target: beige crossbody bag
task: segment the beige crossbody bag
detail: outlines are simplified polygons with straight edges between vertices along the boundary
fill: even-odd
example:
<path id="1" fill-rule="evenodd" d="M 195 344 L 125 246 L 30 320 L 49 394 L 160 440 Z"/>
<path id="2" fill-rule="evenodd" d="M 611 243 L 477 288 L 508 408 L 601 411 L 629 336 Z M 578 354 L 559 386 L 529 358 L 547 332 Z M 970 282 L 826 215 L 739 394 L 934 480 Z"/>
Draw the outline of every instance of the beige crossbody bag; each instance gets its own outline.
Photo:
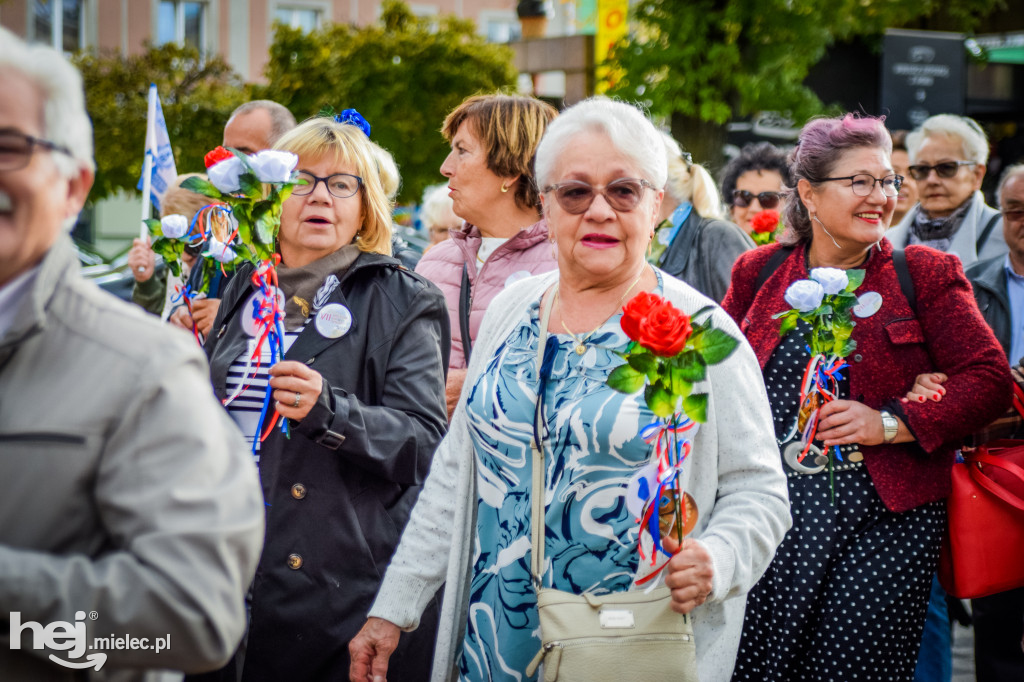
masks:
<path id="1" fill-rule="evenodd" d="M 533 441 L 532 513 L 531 520 L 532 551 L 531 570 L 538 602 L 542 647 L 525 672 L 532 676 L 543 662 L 543 682 L 619 682 L 632 679 L 648 682 L 697 682 L 695 641 L 689 616 L 676 613 L 670 609 L 670 590 L 664 586 L 651 591 L 629 591 L 600 596 L 580 595 L 543 587 L 544 546 L 542 529 L 546 527 L 542 501 L 545 488 L 545 470 L 542 443 L 538 442 L 543 420 L 542 410 L 538 408 L 535 415 L 535 437 Z M 542 305 L 537 361 L 539 377 L 543 360 L 551 309 Z"/>

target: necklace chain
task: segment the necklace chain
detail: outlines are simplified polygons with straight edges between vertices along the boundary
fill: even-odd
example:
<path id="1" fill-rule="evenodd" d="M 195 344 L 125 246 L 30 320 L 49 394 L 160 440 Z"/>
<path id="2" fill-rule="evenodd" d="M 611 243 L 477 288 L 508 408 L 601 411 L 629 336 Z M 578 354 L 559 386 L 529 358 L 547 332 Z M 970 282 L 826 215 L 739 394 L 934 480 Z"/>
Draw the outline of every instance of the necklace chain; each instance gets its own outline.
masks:
<path id="1" fill-rule="evenodd" d="M 561 324 L 566 333 L 572 338 L 575 343 L 574 351 L 581 356 L 586 352 L 588 339 L 602 327 L 604 322 L 581 337 L 572 332 L 565 323 L 564 315 L 559 315 Z M 627 296 L 639 282 L 646 270 L 646 263 L 641 269 L 639 274 L 620 297 L 615 306 L 615 311 L 619 308 Z M 560 304 L 558 284 L 556 284 L 553 296 L 552 307 Z"/>

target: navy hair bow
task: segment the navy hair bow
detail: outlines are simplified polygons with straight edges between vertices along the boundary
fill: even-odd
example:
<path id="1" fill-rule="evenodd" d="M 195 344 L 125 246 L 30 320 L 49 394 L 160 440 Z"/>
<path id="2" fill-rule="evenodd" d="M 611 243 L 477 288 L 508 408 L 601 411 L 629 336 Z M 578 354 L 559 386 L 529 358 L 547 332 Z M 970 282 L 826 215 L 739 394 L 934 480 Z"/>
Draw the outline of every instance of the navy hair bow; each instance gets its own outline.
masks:
<path id="1" fill-rule="evenodd" d="M 371 126 L 361 114 L 356 109 L 344 109 L 341 113 L 334 116 L 334 120 L 339 123 L 352 125 L 358 128 L 369 138 L 371 133 Z"/>

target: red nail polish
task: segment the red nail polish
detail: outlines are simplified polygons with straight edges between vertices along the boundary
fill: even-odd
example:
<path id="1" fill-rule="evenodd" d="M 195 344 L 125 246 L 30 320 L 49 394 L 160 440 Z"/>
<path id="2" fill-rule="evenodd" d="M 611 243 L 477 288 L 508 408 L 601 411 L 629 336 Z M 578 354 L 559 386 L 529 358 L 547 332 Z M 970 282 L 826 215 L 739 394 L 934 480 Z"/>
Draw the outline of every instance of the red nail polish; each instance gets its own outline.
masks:
<path id="1" fill-rule="evenodd" d="M 922 396 L 918 396 L 917 398 L 918 402 L 924 402 L 925 400 L 926 399 Z"/>
<path id="2" fill-rule="evenodd" d="M 939 401 L 940 395 L 939 393 L 935 393 L 934 395 L 933 393 L 933 400 Z"/>

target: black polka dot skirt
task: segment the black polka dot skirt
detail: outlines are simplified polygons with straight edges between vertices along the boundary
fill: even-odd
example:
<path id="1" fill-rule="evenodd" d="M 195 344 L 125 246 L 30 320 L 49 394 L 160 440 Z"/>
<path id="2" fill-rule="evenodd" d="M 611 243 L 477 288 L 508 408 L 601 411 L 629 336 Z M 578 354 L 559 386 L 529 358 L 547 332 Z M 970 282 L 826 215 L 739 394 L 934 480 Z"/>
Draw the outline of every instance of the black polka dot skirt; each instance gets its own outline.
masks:
<path id="1" fill-rule="evenodd" d="M 932 580 L 945 527 L 945 503 L 939 500 L 902 513 L 891 512 L 883 505 L 864 466 L 849 461 L 857 446 L 844 449 L 844 463 L 831 473 L 797 474 L 786 462 L 793 524 L 765 574 L 749 593 L 741 641 L 733 681 L 912 681 Z M 800 383 L 808 358 L 801 336 L 792 333 L 780 345 L 764 370 L 779 438 L 789 433 L 796 414 Z M 840 395 L 849 395 L 845 386 L 841 386 Z"/>

